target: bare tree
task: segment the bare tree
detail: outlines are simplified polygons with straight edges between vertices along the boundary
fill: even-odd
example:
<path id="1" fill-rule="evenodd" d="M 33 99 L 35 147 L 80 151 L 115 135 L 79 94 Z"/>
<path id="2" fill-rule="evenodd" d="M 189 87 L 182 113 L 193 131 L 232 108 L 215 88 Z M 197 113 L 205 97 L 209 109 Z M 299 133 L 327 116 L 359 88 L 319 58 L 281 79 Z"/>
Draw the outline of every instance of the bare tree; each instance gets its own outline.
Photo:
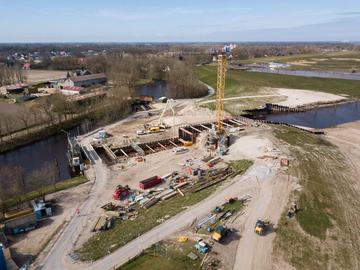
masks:
<path id="1" fill-rule="evenodd" d="M 207 94 L 207 88 L 199 82 L 196 76 L 192 66 L 187 64 L 183 62 L 177 61 L 173 65 L 170 69 L 168 80 L 168 85 L 170 92 L 171 98 L 193 98 L 202 96 Z"/>
<path id="2" fill-rule="evenodd" d="M 56 178 L 56 173 L 57 173 L 55 164 L 50 162 L 45 162 L 43 166 L 39 169 L 36 170 L 31 174 L 30 179 L 30 186 L 31 190 L 35 190 L 38 191 L 43 200 L 45 201 L 46 192 L 46 188 L 50 185 L 54 183 Z"/>
<path id="3" fill-rule="evenodd" d="M 0 64 L 0 86 L 2 85 L 6 85 L 16 83 L 24 81 L 23 80 L 22 72 L 21 71 L 17 66 L 15 67 L 9 67 L 4 64 Z"/>
<path id="4" fill-rule="evenodd" d="M 65 121 L 68 120 L 69 115 L 72 119 L 73 118 L 73 114 L 77 111 L 78 107 L 76 103 L 74 102 L 69 101 L 63 94 L 59 93 L 58 93 L 51 96 L 51 102 L 53 106 L 53 111 L 65 119 Z"/>
<path id="5" fill-rule="evenodd" d="M 52 109 L 52 105 L 51 100 L 49 97 L 45 97 L 40 99 L 38 104 L 38 108 L 41 108 L 45 115 L 46 119 L 46 123 L 52 125 L 56 124 L 55 121 L 55 115 Z"/>
<path id="6" fill-rule="evenodd" d="M 4 121 L 4 126 L 6 133 L 6 135 L 9 135 L 11 140 L 12 138 L 12 134 L 14 130 L 13 125 L 13 124 L 15 120 L 13 116 L 10 115 L 6 117 Z"/>
<path id="7" fill-rule="evenodd" d="M 1 181 L 0 181 L 2 193 L 2 199 L 8 199 L 12 197 L 17 199 L 19 204 L 21 201 L 21 194 L 22 196 L 25 190 L 25 173 L 24 169 L 20 166 L 4 166 L 0 168 L 0 173 Z"/>
<path id="8" fill-rule="evenodd" d="M 28 135 L 29 133 L 29 128 L 31 121 L 31 115 L 29 111 L 25 112 L 26 111 L 22 111 L 17 113 L 16 118 L 22 123 L 24 128 L 26 129 L 27 133 Z"/>

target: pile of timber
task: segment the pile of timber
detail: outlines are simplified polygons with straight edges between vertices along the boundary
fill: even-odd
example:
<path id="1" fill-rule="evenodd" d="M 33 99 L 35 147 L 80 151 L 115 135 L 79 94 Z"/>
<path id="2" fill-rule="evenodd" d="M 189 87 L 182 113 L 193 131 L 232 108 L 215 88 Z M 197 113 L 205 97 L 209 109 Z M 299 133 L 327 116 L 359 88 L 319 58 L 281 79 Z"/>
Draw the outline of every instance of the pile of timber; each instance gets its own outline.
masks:
<path id="1" fill-rule="evenodd" d="M 229 167 L 221 169 L 215 169 L 208 172 L 208 174 L 202 179 L 198 179 L 201 180 L 197 185 L 194 185 L 190 191 L 193 192 L 198 192 L 204 189 L 221 182 L 225 180 L 233 174 L 233 170 Z"/>

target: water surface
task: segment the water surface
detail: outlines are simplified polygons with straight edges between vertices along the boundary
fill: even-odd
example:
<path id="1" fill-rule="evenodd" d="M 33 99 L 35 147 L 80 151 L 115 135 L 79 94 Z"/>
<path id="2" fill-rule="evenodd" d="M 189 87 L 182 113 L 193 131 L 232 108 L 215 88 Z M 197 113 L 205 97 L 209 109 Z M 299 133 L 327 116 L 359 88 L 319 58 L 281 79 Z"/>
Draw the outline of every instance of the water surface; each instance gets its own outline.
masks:
<path id="1" fill-rule="evenodd" d="M 313 109 L 305 112 L 291 113 L 287 113 L 271 114 L 264 116 L 267 121 L 282 122 L 290 124 L 303 126 L 321 129 L 323 128 L 327 128 L 354 121 L 360 120 L 360 101 L 355 102 L 346 103 L 333 106 L 329 107 L 324 107 Z"/>

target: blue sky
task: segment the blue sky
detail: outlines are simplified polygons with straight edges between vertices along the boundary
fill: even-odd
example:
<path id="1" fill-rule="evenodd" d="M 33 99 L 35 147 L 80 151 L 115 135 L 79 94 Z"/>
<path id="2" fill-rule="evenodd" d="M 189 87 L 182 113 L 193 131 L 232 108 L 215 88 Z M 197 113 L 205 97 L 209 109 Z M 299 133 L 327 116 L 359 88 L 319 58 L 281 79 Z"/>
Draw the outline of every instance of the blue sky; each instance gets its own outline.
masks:
<path id="1" fill-rule="evenodd" d="M 42 0 L 0 0 L 0 42 L 89 42 L 93 41 L 104 42 L 141 42 L 232 41 L 360 41 L 360 0 L 254 0 L 248 1 L 236 0 L 184 0 L 180 1 L 140 0 L 103 0 L 99 1 L 91 0 L 64 0 L 60 1 Z"/>

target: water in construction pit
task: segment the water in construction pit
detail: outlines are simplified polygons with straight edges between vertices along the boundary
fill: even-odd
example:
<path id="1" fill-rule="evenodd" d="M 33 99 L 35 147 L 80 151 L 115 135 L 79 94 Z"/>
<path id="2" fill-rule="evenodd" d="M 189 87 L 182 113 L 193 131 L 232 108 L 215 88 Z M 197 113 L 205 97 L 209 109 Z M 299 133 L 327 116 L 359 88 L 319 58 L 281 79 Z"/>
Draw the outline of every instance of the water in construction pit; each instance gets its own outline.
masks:
<path id="1" fill-rule="evenodd" d="M 319 129 L 328 128 L 336 126 L 342 124 L 355 121 L 360 120 L 360 101 L 355 101 L 357 102 L 345 103 L 331 106 L 327 107 L 323 107 L 312 109 L 304 112 L 278 113 L 270 114 L 265 116 L 265 120 L 276 122 L 281 122 L 296 125 L 309 127 Z"/>

